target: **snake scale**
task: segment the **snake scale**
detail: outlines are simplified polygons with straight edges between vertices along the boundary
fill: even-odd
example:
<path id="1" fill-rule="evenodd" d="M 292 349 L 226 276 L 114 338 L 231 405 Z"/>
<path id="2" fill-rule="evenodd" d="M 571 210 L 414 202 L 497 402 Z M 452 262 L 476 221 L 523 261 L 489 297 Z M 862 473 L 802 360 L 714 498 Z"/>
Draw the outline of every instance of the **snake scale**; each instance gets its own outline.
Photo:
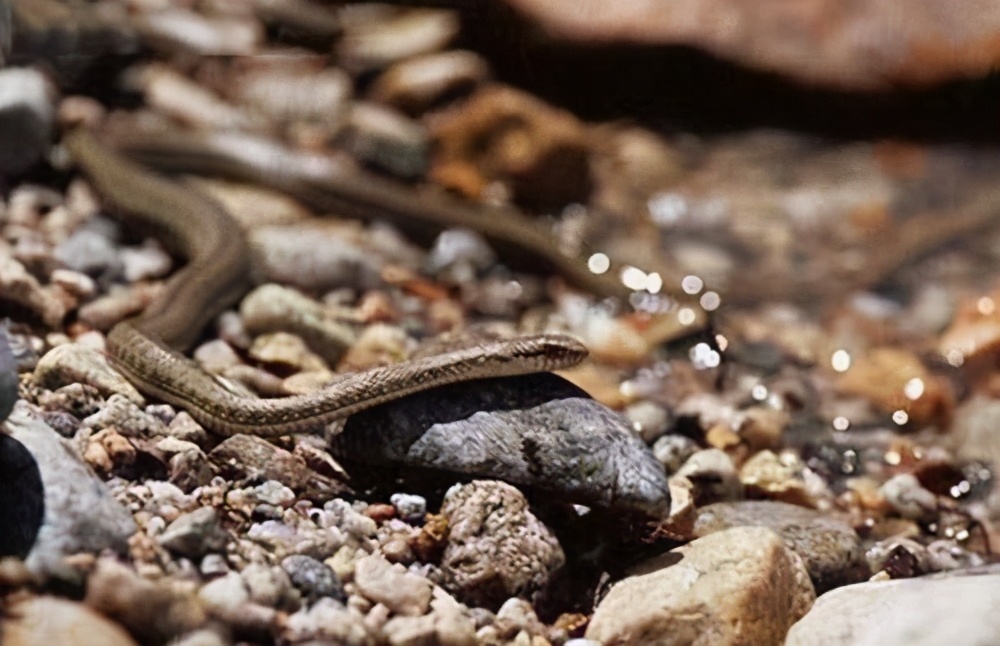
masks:
<path id="1" fill-rule="evenodd" d="M 76 165 L 86 174 L 102 198 L 160 238 L 171 251 L 186 258 L 187 264 L 168 281 L 166 287 L 140 315 L 117 324 L 108 334 L 107 343 L 112 362 L 142 393 L 182 408 L 211 431 L 226 435 L 242 433 L 271 437 L 292 433 L 321 431 L 330 422 L 383 403 L 443 385 L 489 377 L 512 376 L 567 368 L 581 361 L 588 352 L 578 340 L 563 334 L 543 334 L 506 339 L 342 376 L 326 388 L 313 393 L 273 399 L 247 397 L 234 394 L 182 354 L 199 338 L 204 328 L 217 314 L 240 299 L 249 287 L 249 250 L 242 229 L 222 207 L 193 189 L 146 170 L 100 142 L 90 131 L 80 126 L 65 133 L 64 144 Z"/>

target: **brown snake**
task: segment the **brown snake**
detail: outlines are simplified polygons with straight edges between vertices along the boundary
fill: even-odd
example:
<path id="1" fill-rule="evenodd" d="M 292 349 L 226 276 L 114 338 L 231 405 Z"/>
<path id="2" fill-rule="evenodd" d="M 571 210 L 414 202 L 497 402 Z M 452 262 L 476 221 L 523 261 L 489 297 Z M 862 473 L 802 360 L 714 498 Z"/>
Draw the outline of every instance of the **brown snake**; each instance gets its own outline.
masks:
<path id="1" fill-rule="evenodd" d="M 178 352 L 188 349 L 199 337 L 205 325 L 221 311 L 236 302 L 249 287 L 249 252 L 242 229 L 224 209 L 198 192 L 143 169 L 98 142 L 90 132 L 79 127 L 64 136 L 64 143 L 72 158 L 106 200 L 150 229 L 174 252 L 187 258 L 187 265 L 169 280 L 164 290 L 140 316 L 117 324 L 108 334 L 108 350 L 117 368 L 143 393 L 182 408 L 210 430 L 227 435 L 242 433 L 271 437 L 296 432 L 317 432 L 330 422 L 393 399 L 446 384 L 489 377 L 509 376 L 567 368 L 581 361 L 588 350 L 572 336 L 545 334 L 512 338 L 342 376 L 325 389 L 313 393 L 274 399 L 237 396 Z"/>

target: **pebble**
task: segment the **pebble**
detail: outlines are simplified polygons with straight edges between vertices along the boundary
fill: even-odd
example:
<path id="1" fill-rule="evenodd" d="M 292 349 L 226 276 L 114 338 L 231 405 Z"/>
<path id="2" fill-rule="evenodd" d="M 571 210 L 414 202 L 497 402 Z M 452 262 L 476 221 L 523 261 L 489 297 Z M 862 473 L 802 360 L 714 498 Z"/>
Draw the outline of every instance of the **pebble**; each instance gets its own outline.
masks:
<path id="1" fill-rule="evenodd" d="M 737 475 L 732 459 L 724 452 L 718 449 L 705 449 L 693 454 L 673 475 L 671 479 L 684 479 L 691 483 L 693 497 L 697 504 L 704 505 L 714 502 L 730 501 L 740 498 L 742 494 L 742 485 Z"/>
<path id="2" fill-rule="evenodd" d="M 310 469 L 303 459 L 259 437 L 243 434 L 239 434 L 226 439 L 209 452 L 209 458 L 224 478 L 236 480 L 275 480 L 295 491 L 308 492 L 328 498 L 344 491 L 344 486 Z"/>
<path id="3" fill-rule="evenodd" d="M 433 584 L 424 578 L 408 572 L 401 566 L 391 564 L 381 556 L 374 554 L 358 560 L 355 565 L 354 582 L 360 594 L 373 602 L 383 604 L 394 614 L 408 616 L 420 616 L 428 611 L 432 595 Z"/>
<path id="4" fill-rule="evenodd" d="M 94 387 L 103 396 L 110 397 L 116 394 L 137 405 L 144 405 L 144 398 L 129 382 L 111 367 L 103 353 L 79 344 L 71 343 L 54 347 L 40 358 L 33 373 L 33 380 L 37 385 L 53 390 L 76 383 L 87 384 Z"/>
<path id="5" fill-rule="evenodd" d="M 444 99 L 450 99 L 469 92 L 476 86 L 485 81 L 489 75 L 489 63 L 472 51 L 452 49 L 447 51 L 418 56 L 394 64 L 377 77 L 369 90 L 369 96 L 376 101 L 392 105 L 410 114 L 419 113 Z"/>
<path id="6" fill-rule="evenodd" d="M 65 293 L 59 286 L 42 286 L 34 276 L 18 261 L 6 253 L 0 253 L 0 297 L 25 308 L 29 312 L 33 314 L 47 326 L 51 328 L 59 328 L 69 308 Z"/>
<path id="7" fill-rule="evenodd" d="M 67 556 L 83 552 L 98 552 L 107 549 L 122 553 L 127 549 L 127 539 L 137 530 L 131 514 L 111 496 L 103 482 L 85 465 L 70 444 L 38 418 L 28 405 L 19 403 L 6 423 L 10 436 L 25 446 L 37 464 L 44 490 L 45 514 L 36 542 L 25 562 L 34 574 L 77 580 L 77 575 L 64 560 Z"/>
<path id="8" fill-rule="evenodd" d="M 652 444 L 665 434 L 672 422 L 669 411 L 661 405 L 647 400 L 643 400 L 629 405 L 624 412 L 636 431 L 644 442 Z"/>
<path id="9" fill-rule="evenodd" d="M 448 522 L 450 530 L 440 565 L 448 583 L 448 589 L 466 604 L 497 609 L 510 597 L 521 596 L 529 598 L 545 587 L 565 562 L 565 555 L 556 537 L 529 509 L 523 494 L 510 485 L 495 481 L 476 481 L 466 485 L 456 485 L 446 493 L 441 512 Z"/>
<path id="10" fill-rule="evenodd" d="M 93 297 L 97 292 L 97 284 L 91 277 L 83 273 L 67 269 L 55 269 L 50 276 L 50 282 L 61 287 L 78 299 L 85 300 Z"/>
<path id="11" fill-rule="evenodd" d="M 894 537 L 876 543 L 866 550 L 865 557 L 870 571 L 877 573 L 884 570 L 891 578 L 908 578 L 924 574 L 932 570 L 931 558 L 928 549 L 923 545 L 911 539 L 903 537 Z"/>
<path id="12" fill-rule="evenodd" d="M 809 470 L 799 457 L 794 452 L 788 451 L 777 454 L 769 450 L 762 450 L 753 455 L 744 463 L 739 472 L 739 477 L 747 496 L 753 498 L 764 498 L 782 501 L 808 507 L 816 507 L 818 502 L 814 490 L 819 487 L 810 487 L 807 478 L 825 488 L 823 481 Z M 825 490 L 825 498 L 832 499 L 832 494 Z"/>
<path id="13" fill-rule="evenodd" d="M 56 90 L 46 76 L 38 69 L 9 67 L 0 71 L 0 139 L 4 144 L 0 151 L 0 174 L 9 176 L 20 174 L 38 163 L 46 154 L 54 127 Z M 0 26 L 0 31 L 5 31 L 4 27 Z"/>
<path id="14" fill-rule="evenodd" d="M 160 278 L 168 274 L 173 265 L 170 255 L 157 243 L 150 239 L 140 246 L 136 247 L 124 247 L 119 250 L 119 257 L 122 263 L 122 274 L 127 283 L 132 283 L 155 278 Z"/>
<path id="15" fill-rule="evenodd" d="M 302 338 L 313 352 L 318 354 L 331 365 L 335 364 L 346 350 L 356 342 L 358 336 L 350 326 L 330 319 L 327 315 L 323 306 L 294 289 L 268 283 L 257 288 L 245 297 L 240 306 L 240 313 L 248 334 L 257 335 L 283 330 L 291 332 Z"/>
<path id="16" fill-rule="evenodd" d="M 937 516 L 938 508 L 937 497 L 931 492 L 924 488 L 914 474 L 902 473 L 890 478 L 879 487 L 879 492 L 891 508 L 902 517 L 917 520 L 931 520 Z"/>
<path id="17" fill-rule="evenodd" d="M 209 582 L 198 591 L 198 599 L 203 603 L 206 610 L 214 617 L 222 620 L 238 631 L 247 631 L 251 633 L 266 634 L 276 629 L 279 615 L 275 609 L 252 601 L 248 589 L 239 573 L 231 572 Z"/>
<path id="18" fill-rule="evenodd" d="M 399 517 L 408 522 L 417 524 L 422 523 L 427 512 L 427 502 L 423 496 L 401 493 L 391 494 L 390 501 Z"/>
<path id="19" fill-rule="evenodd" d="M 346 601 L 346 596 L 339 578 L 333 570 L 326 564 L 312 557 L 301 555 L 291 555 L 281 561 L 281 567 L 286 572 L 292 583 L 310 603 L 322 597 L 330 597 L 342 602 Z"/>
<path id="20" fill-rule="evenodd" d="M 679 470 L 683 464 L 699 450 L 697 443 L 692 439 L 682 435 L 670 434 L 658 438 L 652 446 L 652 451 L 654 455 L 664 466 L 667 473 L 672 474 Z"/>
<path id="21" fill-rule="evenodd" d="M 342 65 L 350 72 L 357 73 L 383 68 L 397 61 L 441 50 L 457 36 L 460 26 L 458 14 L 451 11 L 428 9 L 374 10 L 367 12 L 354 9 L 349 12 L 343 12 L 344 32 L 337 46 L 337 54 Z"/>
<path id="22" fill-rule="evenodd" d="M 790 548 L 802 558 L 816 587 L 820 591 L 864 578 L 867 574 L 859 538 L 851 526 L 839 519 L 810 509 L 776 501 L 742 501 L 716 503 L 699 509 L 692 533 L 699 537 L 733 527 L 748 526 L 762 526 L 777 532 Z"/>
<path id="23" fill-rule="evenodd" d="M 239 573 L 251 601 L 265 606 L 276 607 L 281 607 L 286 605 L 297 598 L 288 574 L 282 567 L 272 566 L 261 563 L 250 563 Z"/>
<path id="24" fill-rule="evenodd" d="M 376 640 L 365 624 L 363 616 L 346 608 L 340 603 L 330 598 L 322 598 L 311 606 L 290 615 L 286 621 L 284 635 L 288 642 L 297 644 L 318 643 L 330 643 L 347 646 L 375 646 Z"/>
<path id="25" fill-rule="evenodd" d="M 289 65 L 271 67 L 265 64 L 251 68 L 238 74 L 227 93 L 229 98 L 266 118 L 269 123 L 287 124 L 304 123 L 319 126 L 325 131 L 332 133 L 339 128 L 350 106 L 353 90 L 350 77 L 342 70 L 334 67 L 316 68 L 303 66 L 293 68 Z"/>
<path id="26" fill-rule="evenodd" d="M 120 626 L 83 604 L 52 596 L 34 596 L 14 601 L 5 610 L 5 618 L 0 624 L 5 646 L 33 646 L 45 644 L 73 646 L 137 646 L 137 642 Z"/>
<path id="27" fill-rule="evenodd" d="M 550 492 L 567 501 L 660 517 L 669 509 L 669 492 L 663 467 L 637 437 L 622 416 L 589 398 L 583 391 L 550 372 L 451 385 L 412 395 L 349 417 L 342 433 L 331 439 L 331 449 L 342 458 L 370 464 L 406 464 L 519 484 Z"/>
<path id="28" fill-rule="evenodd" d="M 276 332 L 258 336 L 251 345 L 249 352 L 249 356 L 256 361 L 273 366 L 280 370 L 297 372 L 306 371 L 322 371 L 327 369 L 325 362 L 317 355 L 311 352 L 306 344 L 301 338 L 286 332 Z"/>
<path id="29" fill-rule="evenodd" d="M 260 47 L 264 35 L 262 26 L 250 16 L 233 17 L 229 16 L 209 17 L 183 7 L 163 6 L 154 11 L 139 12 L 135 17 L 134 26 L 141 36 L 144 43 L 159 51 L 169 54 L 183 53 L 196 56 L 249 56 L 255 54 Z"/>
<path id="30" fill-rule="evenodd" d="M 116 225 L 109 220 L 101 218 L 93 218 L 74 230 L 67 239 L 57 245 L 53 252 L 55 258 L 66 268 L 91 276 L 118 274 L 121 267 L 115 238 L 117 234 Z"/>
<path id="31" fill-rule="evenodd" d="M 960 572 L 952 572 L 945 578 L 919 578 L 859 583 L 832 590 L 821 596 L 808 614 L 789 631 L 785 646 L 810 646 L 816 644 L 827 646 L 853 646 L 887 644 L 905 644 L 909 646 L 936 646 L 947 644 L 986 646 L 1000 643 L 1000 616 L 995 612 L 1000 586 L 1000 572 L 964 575 Z"/>
<path id="32" fill-rule="evenodd" d="M 401 178 L 421 177 L 427 169 L 430 143 L 426 129 L 418 122 L 387 106 L 362 101 L 352 104 L 344 129 L 337 136 L 343 147 L 360 160 Z"/>
<path id="33" fill-rule="evenodd" d="M 764 646 L 782 644 L 789 627 L 807 613 L 815 598 L 815 593 L 800 559 L 784 546 L 782 539 L 772 531 L 762 527 L 741 527 L 723 531 L 698 539 L 633 568 L 628 577 L 614 585 L 598 606 L 584 636 L 602 643 L 653 643 L 667 645 L 705 644 L 722 645 L 752 644 Z"/>
<path id="34" fill-rule="evenodd" d="M 149 283 L 139 283 L 126 287 L 112 288 L 107 295 L 100 297 L 81 306 L 78 311 L 78 320 L 97 330 L 107 331 L 123 320 L 142 311 L 151 301 L 162 285 Z"/>
<path id="35" fill-rule="evenodd" d="M 211 552 L 221 553 L 229 541 L 229 535 L 221 528 L 217 510 L 212 507 L 203 507 L 194 511 L 183 514 L 174 520 L 157 539 L 162 546 L 179 555 L 193 558 L 197 558 Z"/>
<path id="36" fill-rule="evenodd" d="M 390 619 L 382 626 L 382 630 L 390 644 L 394 646 L 416 646 L 420 644 L 439 644 L 451 646 L 473 646 L 477 643 L 474 623 L 466 614 L 463 607 L 439 588 L 434 588 L 430 613 L 419 617 L 397 616 Z"/>
<path id="37" fill-rule="evenodd" d="M 98 559 L 88 579 L 84 601 L 87 606 L 118 622 L 130 631 L 140 643 L 147 644 L 153 643 L 160 644 L 204 626 L 208 618 L 204 605 L 193 592 L 191 586 L 167 580 L 150 580 L 142 577 L 113 558 L 102 557 Z"/>

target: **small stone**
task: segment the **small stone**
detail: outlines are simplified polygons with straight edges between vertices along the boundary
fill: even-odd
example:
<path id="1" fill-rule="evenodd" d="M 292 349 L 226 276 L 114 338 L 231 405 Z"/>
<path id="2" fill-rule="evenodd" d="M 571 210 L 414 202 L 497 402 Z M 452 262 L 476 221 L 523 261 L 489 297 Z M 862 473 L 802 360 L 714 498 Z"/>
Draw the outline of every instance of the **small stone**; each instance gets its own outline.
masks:
<path id="1" fill-rule="evenodd" d="M 95 329 L 106 332 L 125 319 L 144 310 L 158 292 L 160 285 L 148 283 L 139 283 L 126 287 L 115 287 L 107 294 L 85 304 L 78 311 L 78 320 Z"/>
<path id="2" fill-rule="evenodd" d="M 802 558 L 817 589 L 822 591 L 843 583 L 857 581 L 867 575 L 859 538 L 851 526 L 841 520 L 810 509 L 775 501 L 743 501 L 716 503 L 699 509 L 693 530 L 695 536 L 706 536 L 713 532 L 740 526 L 760 526 L 769 528 L 780 534 L 788 546 Z"/>
<path id="3" fill-rule="evenodd" d="M 398 493 L 391 496 L 390 500 L 400 518 L 412 523 L 417 523 L 422 522 L 427 511 L 427 503 L 425 498 L 421 496 L 409 494 Z"/>
<path id="4" fill-rule="evenodd" d="M 268 607 L 277 607 L 295 595 L 292 591 L 292 582 L 285 570 L 280 567 L 266 565 L 262 563 L 250 563 L 239 573 L 251 601 Z"/>
<path id="5" fill-rule="evenodd" d="M 684 463 L 698 451 L 698 445 L 694 440 L 682 435 L 670 434 L 661 437 L 655 441 L 652 447 L 653 454 L 663 465 L 669 475 L 679 470 Z"/>
<path id="6" fill-rule="evenodd" d="M 342 485 L 310 469 L 303 459 L 259 437 L 241 434 L 227 438 L 209 453 L 209 459 L 217 468 L 223 477 L 240 480 L 276 480 L 295 491 L 314 492 L 328 497 L 343 491 Z"/>
<path id="7" fill-rule="evenodd" d="M 865 553 L 865 558 L 871 572 L 885 571 L 891 578 L 911 578 L 931 571 L 931 558 L 927 548 L 919 543 L 909 538 L 896 537 L 881 541 L 871 546 Z"/>
<path id="8" fill-rule="evenodd" d="M 275 366 L 283 370 L 304 371 L 313 371 L 324 370 L 328 367 L 321 358 L 310 351 L 302 339 L 292 334 L 280 332 L 258 336 L 254 341 L 249 350 L 250 357 L 257 361 Z"/>
<path id="9" fill-rule="evenodd" d="M 160 420 L 147 414 L 132 401 L 125 396 L 117 393 L 110 396 L 101 410 L 89 416 L 82 421 L 83 426 L 97 430 L 112 429 L 124 436 L 135 438 L 151 438 L 166 435 L 166 428 Z"/>
<path id="10" fill-rule="evenodd" d="M 164 643 L 203 626 L 208 619 L 204 606 L 189 586 L 178 585 L 167 580 L 152 581 L 142 578 L 126 566 L 111 558 L 99 558 L 87 582 L 85 602 L 88 606 L 123 625 L 142 643 Z"/>
<path id="11" fill-rule="evenodd" d="M 711 503 L 738 499 L 742 493 L 742 485 L 739 480 L 731 458 L 724 452 L 718 449 L 705 449 L 694 454 L 674 473 L 671 479 L 685 479 L 692 484 L 692 496 L 698 505 L 705 505 Z"/>
<path id="12" fill-rule="evenodd" d="M 219 524 L 218 512 L 213 507 L 203 507 L 197 510 L 181 515 L 168 526 L 158 538 L 158 542 L 164 547 L 180 555 L 195 558 L 202 556 L 210 552 L 222 552 L 229 541 L 229 537 Z"/>
<path id="13" fill-rule="evenodd" d="M 193 357 L 203 370 L 214 375 L 223 375 L 229 368 L 242 364 L 240 357 L 230 345 L 223 340 L 217 339 L 205 343 L 197 347 L 193 353 Z"/>
<path id="14" fill-rule="evenodd" d="M 51 328 L 59 328 L 69 308 L 68 302 L 60 295 L 65 293 L 58 286 L 43 287 L 33 275 L 17 260 L 11 255 L 0 253 L 0 298 L 21 306 L 36 316 L 42 323 Z"/>
<path id="15" fill-rule="evenodd" d="M 789 627 L 809 610 L 816 596 L 802 563 L 773 531 L 763 528 L 743 527 L 724 531 L 699 539 L 633 568 L 630 576 L 614 585 L 598 606 L 584 636 L 602 643 L 713 644 L 781 644 Z"/>
<path id="16" fill-rule="evenodd" d="M 65 386 L 76 383 L 84 383 L 95 387 L 103 396 L 108 397 L 117 393 L 138 405 L 143 405 L 144 399 L 134 387 L 110 366 L 104 354 L 95 350 L 75 344 L 66 344 L 52 349 L 40 359 L 33 374 L 33 380 L 39 385 L 53 390 Z"/>
<path id="17" fill-rule="evenodd" d="M 565 556 L 554 534 L 531 513 L 522 494 L 512 486 L 496 481 L 476 481 L 467 485 L 457 485 L 449 490 L 445 497 L 441 512 L 446 518 L 451 529 L 441 562 L 441 569 L 449 583 L 448 587 L 462 600 L 471 605 L 498 608 L 510 597 L 519 596 L 529 598 L 545 586 L 565 561 Z"/>
<path id="18" fill-rule="evenodd" d="M 355 566 L 354 582 L 359 592 L 371 601 L 385 605 L 395 614 L 407 616 L 418 616 L 426 613 L 431 602 L 433 584 L 426 579 L 407 572 L 402 566 L 391 564 L 379 555 L 370 555 L 358 561 Z"/>
<path id="19" fill-rule="evenodd" d="M 290 578 L 293 585 L 300 590 L 305 598 L 310 602 L 323 597 L 331 597 L 342 602 L 347 600 L 340 580 L 331 568 L 319 560 L 303 555 L 292 555 L 282 560 L 281 566 Z"/>
<path id="20" fill-rule="evenodd" d="M 249 592 L 240 575 L 235 572 L 231 572 L 204 585 L 198 592 L 198 597 L 211 615 L 231 625 L 235 629 L 249 630 L 253 632 L 270 631 L 276 629 L 276 621 L 279 616 L 277 610 L 251 601 Z"/>
<path id="21" fill-rule="evenodd" d="M 15 600 L 5 611 L 3 629 L 5 646 L 32 646 L 45 644 L 75 646 L 136 646 L 136 643 L 122 627 L 83 604 L 55 597 L 41 596 Z"/>
<path id="22" fill-rule="evenodd" d="M 397 61 L 441 50 L 457 36 L 460 26 L 458 15 L 452 11 L 410 8 L 387 11 L 355 12 L 341 15 L 344 22 L 344 32 L 337 46 L 338 57 L 342 65 L 349 71 L 356 73 L 378 69 Z"/>
<path id="23" fill-rule="evenodd" d="M 119 255 L 122 262 L 122 274 L 127 282 L 132 283 L 150 279 L 165 277 L 170 271 L 173 264 L 170 256 L 156 241 L 148 240 L 140 247 L 125 247 L 120 250 Z"/>
<path id="24" fill-rule="evenodd" d="M 58 285 L 77 298 L 85 300 L 93 297 L 97 290 L 97 286 L 94 280 L 90 276 L 76 271 L 65 269 L 55 269 L 50 276 L 50 282 L 54 284 Z"/>
<path id="25" fill-rule="evenodd" d="M 312 606 L 290 615 L 286 622 L 285 637 L 289 643 L 299 644 L 316 643 L 330 643 L 347 646 L 374 646 L 377 642 L 365 624 L 363 616 L 347 609 L 340 603 L 330 598 L 321 598 Z"/>
<path id="26" fill-rule="evenodd" d="M 938 507 L 937 498 L 934 494 L 923 487 L 915 476 L 907 473 L 894 475 L 879 488 L 879 492 L 896 513 L 905 518 L 916 520 L 930 520 L 937 516 Z"/>
<path id="27" fill-rule="evenodd" d="M 451 49 L 443 52 L 424 55 L 401 61 L 391 66 L 376 79 L 369 90 L 369 96 L 376 101 L 393 105 L 411 114 L 418 113 L 444 99 L 449 99 L 469 91 L 489 77 L 489 63 L 479 55 L 470 51 Z"/>
<path id="28" fill-rule="evenodd" d="M 755 454 L 743 464 L 739 473 L 739 477 L 749 498 L 763 497 L 809 507 L 815 507 L 817 502 L 806 482 L 805 473 L 809 470 L 797 455 L 789 451 L 783 452 L 779 455 L 769 450 L 763 450 Z"/>
<path id="29" fill-rule="evenodd" d="M 652 444 L 667 431 L 672 421 L 670 414 L 662 405 L 645 400 L 630 405 L 625 409 L 624 413 L 645 443 Z"/>
<path id="30" fill-rule="evenodd" d="M 402 178 L 410 178 L 422 176 L 427 168 L 430 142 L 427 132 L 422 125 L 391 108 L 379 104 L 364 102 L 356 102 L 352 105 L 345 127 L 338 136 L 345 148 L 358 158 Z"/>

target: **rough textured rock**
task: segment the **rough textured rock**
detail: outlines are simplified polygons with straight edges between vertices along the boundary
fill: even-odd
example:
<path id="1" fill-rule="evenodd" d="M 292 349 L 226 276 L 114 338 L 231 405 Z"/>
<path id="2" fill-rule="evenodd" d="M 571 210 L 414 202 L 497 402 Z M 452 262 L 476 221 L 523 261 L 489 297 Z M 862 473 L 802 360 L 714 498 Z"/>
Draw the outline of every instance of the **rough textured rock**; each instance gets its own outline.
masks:
<path id="1" fill-rule="evenodd" d="M 859 539 L 855 531 L 843 521 L 803 507 L 774 501 L 743 501 L 712 504 L 698 510 L 693 529 L 694 536 L 702 537 L 717 531 L 739 526 L 758 526 L 770 528 L 780 534 L 788 546 L 802 558 L 818 590 L 824 590 L 839 584 L 857 581 L 867 574 Z"/>
<path id="2" fill-rule="evenodd" d="M 418 616 L 426 613 L 431 601 L 433 587 L 430 581 L 408 572 L 400 565 L 392 565 L 379 555 L 370 555 L 358 561 L 355 566 L 354 581 L 360 593 L 372 601 L 383 604 L 396 614 L 407 616 Z"/>
<path id="3" fill-rule="evenodd" d="M 665 3 L 640 0 L 610 3 L 596 1 L 507 0 L 513 6 L 541 24 L 552 35 L 590 43 L 624 41 L 692 46 L 750 67 L 781 73 L 805 82 L 855 89 L 890 88 L 897 85 L 920 85 L 987 74 L 1000 60 L 1000 7 L 989 0 L 974 0 L 957 5 L 936 0 L 899 0 L 845 5 L 831 0 L 811 0 L 791 3 L 775 0 L 750 5 L 734 0 L 687 1 Z"/>
<path id="4" fill-rule="evenodd" d="M 512 596 L 530 597 L 544 586 L 550 578 L 565 562 L 565 556 L 556 538 L 549 529 L 530 512 L 524 496 L 512 486 L 496 481 L 478 481 L 453 487 L 446 495 L 441 512 L 447 519 L 450 529 L 440 568 L 449 581 L 448 588 L 469 606 L 482 606 L 495 609 Z"/>
<path id="5" fill-rule="evenodd" d="M 50 389 L 54 389 L 76 383 L 84 383 L 92 386 L 107 397 L 117 393 L 138 405 L 144 404 L 144 399 L 133 386 L 118 373 L 112 369 L 105 355 L 95 349 L 72 343 L 55 347 L 44 355 L 37 364 L 33 376 L 35 382 Z"/>
<path id="6" fill-rule="evenodd" d="M 493 478 L 546 491 L 562 500 L 660 516 L 670 507 L 667 479 L 662 466 L 620 415 L 589 398 L 585 392 L 549 372 L 531 375 L 465 382 L 406 397 L 352 416 L 341 434 L 333 440 L 333 449 L 340 455 L 375 464 L 396 463 L 487 478 Z"/>
<path id="7" fill-rule="evenodd" d="M 861 583 L 832 590 L 819 598 L 811 611 L 789 631 L 786 646 L 804 646 L 816 644 L 827 646 L 875 646 L 881 644 L 905 644 L 909 646 L 928 646 L 946 644 L 961 644 L 965 646 L 989 646 L 1000 643 L 1000 616 L 995 612 L 1000 596 L 1000 571 L 995 569 L 992 573 L 963 576 L 961 571 L 950 572 L 946 578 L 930 577 Z"/>
<path id="8" fill-rule="evenodd" d="M 35 417 L 27 405 L 18 404 L 7 423 L 12 437 L 24 444 L 37 462 L 45 492 L 45 519 L 34 547 L 25 562 L 36 573 L 75 576 L 64 568 L 63 557 L 80 552 L 98 552 L 107 549 L 123 552 L 127 547 L 127 540 L 135 531 L 135 524 L 130 513 L 111 496 L 101 481 L 82 461 L 75 451 L 50 427 Z"/>
<path id="9" fill-rule="evenodd" d="M 782 644 L 789 627 L 807 612 L 816 596 L 800 559 L 785 547 L 780 537 L 771 530 L 757 527 L 742 527 L 716 533 L 654 558 L 634 569 L 629 577 L 614 585 L 599 605 L 586 632 L 586 637 L 604 643 L 646 643 L 706 646 L 748 644 L 762 646 Z"/>
<path id="10" fill-rule="evenodd" d="M 5 610 L 6 619 L 0 622 L 0 628 L 5 646 L 31 646 L 43 644 L 60 644 L 76 646 L 136 646 L 135 642 L 123 628 L 82 604 L 54 597 L 43 596 L 28 598 L 17 602 Z"/>
<path id="11" fill-rule="evenodd" d="M 233 479 L 264 480 L 276 480 L 294 490 L 326 495 L 330 497 L 345 490 L 342 485 L 310 469 L 302 458 L 270 443 L 259 437 L 240 434 L 226 439 L 210 452 L 208 457 L 223 476 Z"/>

